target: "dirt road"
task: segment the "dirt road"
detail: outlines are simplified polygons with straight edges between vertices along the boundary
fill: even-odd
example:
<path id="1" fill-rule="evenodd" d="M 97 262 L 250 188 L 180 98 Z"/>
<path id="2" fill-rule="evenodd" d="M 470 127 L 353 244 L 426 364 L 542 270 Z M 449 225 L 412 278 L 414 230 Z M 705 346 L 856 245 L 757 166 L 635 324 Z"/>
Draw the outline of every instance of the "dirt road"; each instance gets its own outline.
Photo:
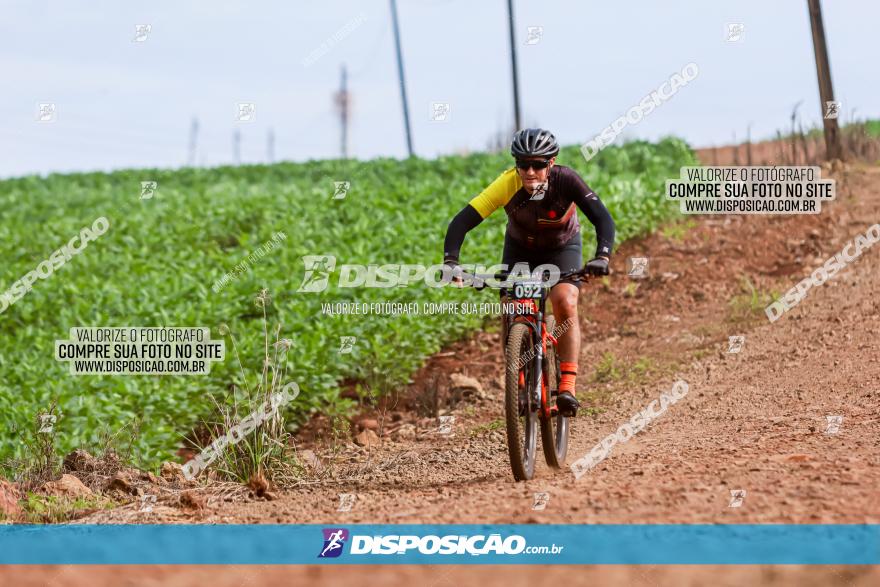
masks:
<path id="1" fill-rule="evenodd" d="M 608 291 L 584 291 L 584 343 L 580 360 L 586 381 L 605 352 L 615 356 L 592 385 L 601 414 L 580 416 L 573 425 L 569 463 L 582 455 L 681 378 L 690 384 L 688 395 L 578 481 L 569 470 L 553 471 L 541 465 L 533 481 L 514 483 L 509 470 L 503 429 L 489 430 L 503 416 L 496 335 L 483 335 L 455 348 L 454 356 L 433 362 L 426 370 L 464 371 L 480 380 L 488 393 L 485 399 L 458 403 L 450 413 L 456 416 L 452 435 L 426 434 L 418 441 L 390 441 L 357 460 L 366 470 L 347 483 L 310 485 L 283 493 L 280 499 L 210 509 L 197 518 L 200 522 L 340 523 L 548 523 L 880 523 L 880 301 L 880 247 L 870 250 L 775 323 L 769 323 L 761 306 L 752 308 L 749 280 L 757 292 L 786 290 L 880 217 L 880 169 L 850 173 L 851 192 L 820 216 L 703 218 L 679 239 L 659 235 L 628 245 L 615 259 L 616 274 Z M 623 272 L 626 257 L 643 252 L 650 259 L 649 278 L 638 283 Z M 82 520 L 122 522 L 127 513 L 116 510 Z M 164 521 L 196 521 L 188 514 L 174 510 L 157 514 Z M 340 493 L 357 494 L 350 512 L 339 512 Z M 745 335 L 740 353 L 729 353 L 728 336 Z M 544 510 L 532 510 L 536 491 L 550 494 Z M 741 507 L 730 507 L 731 490 L 746 491 Z M 837 434 L 828 433 L 828 416 L 842 416 Z M 468 355 L 484 365 L 469 365 Z M 625 292 L 638 284 L 633 297 Z"/>

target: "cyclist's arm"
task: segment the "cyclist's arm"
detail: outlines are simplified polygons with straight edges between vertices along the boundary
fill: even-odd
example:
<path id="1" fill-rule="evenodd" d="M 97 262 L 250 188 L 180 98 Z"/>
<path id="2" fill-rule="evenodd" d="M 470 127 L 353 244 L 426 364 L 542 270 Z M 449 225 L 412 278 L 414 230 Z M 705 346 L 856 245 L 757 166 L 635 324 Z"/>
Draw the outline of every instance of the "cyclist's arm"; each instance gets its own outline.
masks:
<path id="1" fill-rule="evenodd" d="M 587 217 L 596 229 L 597 243 L 595 257 L 601 257 L 610 258 L 614 243 L 615 237 L 615 224 L 610 214 L 607 209 L 591 189 L 590 191 L 577 197 L 575 201 L 578 207 Z"/>
<path id="2" fill-rule="evenodd" d="M 464 241 L 466 234 L 499 208 L 504 206 L 523 185 L 514 167 L 504 172 L 457 214 L 449 224 L 444 242 L 444 261 L 458 261 L 461 247 Z"/>
<path id="3" fill-rule="evenodd" d="M 455 216 L 448 226 L 444 242 L 444 262 L 449 261 L 457 262 L 459 260 L 460 250 L 465 238 L 466 234 L 482 222 L 483 218 L 475 208 L 469 203 Z"/>
<path id="4" fill-rule="evenodd" d="M 595 257 L 603 257 L 610 258 L 615 238 L 615 224 L 607 209 L 595 193 L 573 170 L 568 177 L 571 184 L 570 193 L 573 194 L 572 200 L 585 215 L 595 228 L 597 239 L 597 245 Z"/>

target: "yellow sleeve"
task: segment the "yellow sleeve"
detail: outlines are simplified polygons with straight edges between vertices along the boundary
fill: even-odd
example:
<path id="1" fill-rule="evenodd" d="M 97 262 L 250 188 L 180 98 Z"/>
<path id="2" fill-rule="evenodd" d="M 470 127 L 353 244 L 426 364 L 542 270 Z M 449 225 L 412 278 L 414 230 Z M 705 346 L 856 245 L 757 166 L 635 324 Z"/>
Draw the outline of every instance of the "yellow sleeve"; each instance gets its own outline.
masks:
<path id="1" fill-rule="evenodd" d="M 478 195 L 472 199 L 469 203 L 480 215 L 484 219 L 486 218 L 499 208 L 507 204 L 513 196 L 522 186 L 522 182 L 515 168 L 510 168 L 504 172 Z"/>

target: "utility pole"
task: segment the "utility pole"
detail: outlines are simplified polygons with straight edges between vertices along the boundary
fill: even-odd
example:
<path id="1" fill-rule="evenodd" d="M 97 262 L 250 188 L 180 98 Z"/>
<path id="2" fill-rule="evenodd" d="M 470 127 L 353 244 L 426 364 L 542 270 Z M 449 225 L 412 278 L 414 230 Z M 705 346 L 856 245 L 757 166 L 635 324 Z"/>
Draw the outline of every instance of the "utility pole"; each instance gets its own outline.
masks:
<path id="1" fill-rule="evenodd" d="M 348 125 L 349 119 L 350 97 L 347 87 L 347 72 L 344 63 L 341 68 L 341 76 L 340 89 L 335 96 L 335 102 L 340 115 L 341 129 L 341 155 L 343 159 L 348 159 Z"/>
<path id="2" fill-rule="evenodd" d="M 240 164 L 240 152 L 241 134 L 239 129 L 235 129 L 233 136 L 233 156 L 235 164 L 238 165 Z"/>
<path id="3" fill-rule="evenodd" d="M 807 0 L 809 10 L 817 73 L 824 129 L 824 134 L 826 146 L 826 158 L 830 160 L 843 158 L 843 153 L 841 145 L 837 118 L 828 118 L 828 103 L 834 101 L 829 59 L 820 4 L 820 0 Z"/>
<path id="4" fill-rule="evenodd" d="M 403 107 L 404 123 L 407 147 L 409 157 L 413 157 L 413 152 L 411 132 L 409 115 L 402 58 L 396 0 L 390 0 L 394 36 L 397 60 L 399 83 Z"/>
<path id="5" fill-rule="evenodd" d="M 268 131 L 267 140 L 267 158 L 269 164 L 274 163 L 274 154 L 275 138 L 274 131 L 271 127 Z"/>
<path id="6" fill-rule="evenodd" d="M 519 93 L 518 82 L 518 74 L 515 37 L 515 27 L 513 5 L 513 0 L 508 0 L 509 31 L 511 55 L 512 77 L 514 105 L 514 112 L 515 132 L 521 129 L 521 117 Z"/>
<path id="7" fill-rule="evenodd" d="M 191 123 L 189 140 L 188 159 L 188 166 L 192 167 L 195 165 L 197 148 L 197 139 L 199 127 L 198 119 L 194 116 Z"/>

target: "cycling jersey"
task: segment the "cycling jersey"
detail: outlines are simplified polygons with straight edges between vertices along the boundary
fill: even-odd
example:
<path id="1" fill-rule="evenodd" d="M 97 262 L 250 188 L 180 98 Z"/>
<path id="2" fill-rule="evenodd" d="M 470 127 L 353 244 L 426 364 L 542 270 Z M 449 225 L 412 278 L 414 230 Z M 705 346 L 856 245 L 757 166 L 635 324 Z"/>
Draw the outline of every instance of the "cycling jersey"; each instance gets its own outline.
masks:
<path id="1" fill-rule="evenodd" d="M 596 256 L 610 256 L 614 241 L 615 229 L 612 218 L 597 196 L 573 169 L 560 165 L 554 165 L 549 172 L 546 190 L 540 194 L 531 195 L 524 188 L 519 174 L 514 167 L 504 172 L 457 214 L 449 225 L 444 245 L 444 260 L 457 260 L 466 233 L 499 208 L 503 207 L 508 216 L 507 235 L 520 246 L 529 250 L 561 249 L 581 230 L 575 208 L 582 211 L 595 227 L 597 235 Z"/>

